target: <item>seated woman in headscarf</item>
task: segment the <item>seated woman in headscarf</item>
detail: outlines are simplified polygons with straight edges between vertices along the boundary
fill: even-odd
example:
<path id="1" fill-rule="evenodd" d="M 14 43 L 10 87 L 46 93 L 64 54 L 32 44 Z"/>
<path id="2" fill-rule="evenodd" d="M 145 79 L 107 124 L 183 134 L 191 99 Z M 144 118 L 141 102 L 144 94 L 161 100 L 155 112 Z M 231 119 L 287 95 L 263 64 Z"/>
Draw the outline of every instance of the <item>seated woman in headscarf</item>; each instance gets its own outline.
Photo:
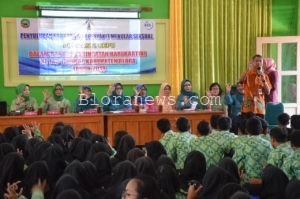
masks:
<path id="1" fill-rule="evenodd" d="M 162 105 L 163 107 L 163 111 L 168 111 L 172 110 L 174 106 L 176 103 L 175 97 L 171 96 L 171 88 L 170 84 L 165 82 L 166 83 L 162 83 L 160 87 L 159 94 L 155 99 L 155 102 L 157 106 Z"/>
<path id="2" fill-rule="evenodd" d="M 143 84 L 138 84 L 134 89 L 134 94 L 131 98 L 133 104 L 136 105 L 145 104 L 150 102 L 148 101 L 152 99 L 150 98 L 148 99 L 147 93 L 147 89 L 145 85 Z"/>
<path id="3" fill-rule="evenodd" d="M 181 83 L 181 91 L 176 100 L 176 109 L 179 110 L 187 109 L 191 109 L 193 105 L 197 103 L 196 108 L 197 109 L 201 108 L 200 107 L 200 102 L 198 93 L 192 91 L 192 84 L 190 80 L 186 79 L 184 79 Z"/>
<path id="4" fill-rule="evenodd" d="M 61 107 L 64 107 L 64 112 L 66 113 L 70 113 L 71 111 L 71 106 L 70 101 L 63 96 L 63 89 L 64 91 L 62 84 L 58 83 L 56 83 L 53 87 L 52 94 L 53 92 L 53 96 L 50 96 L 50 92 L 47 90 L 43 91 L 44 99 L 41 105 L 39 106 L 43 108 L 43 112 L 45 112 L 55 110 L 60 110 Z"/>
<path id="5" fill-rule="evenodd" d="M 12 101 L 11 106 L 11 111 L 17 111 L 15 110 L 24 111 L 32 111 L 37 110 L 38 106 L 36 99 L 32 97 L 30 97 L 30 87 L 28 84 L 20 83 L 16 88 L 16 90 L 17 98 Z"/>
<path id="6" fill-rule="evenodd" d="M 131 101 L 129 97 L 123 95 L 123 85 L 120 83 L 117 83 L 110 85 L 108 90 L 107 92 L 107 96 L 104 97 L 102 101 L 103 105 L 103 110 L 106 111 L 114 111 L 126 109 L 131 109 Z"/>
<path id="7" fill-rule="evenodd" d="M 75 105 L 74 112 L 79 113 L 77 112 L 82 112 L 85 110 L 94 109 L 98 107 L 96 106 L 99 106 L 98 100 L 96 98 L 92 93 L 92 91 L 90 87 L 86 85 L 85 85 L 81 87 L 79 97 L 75 102 Z"/>

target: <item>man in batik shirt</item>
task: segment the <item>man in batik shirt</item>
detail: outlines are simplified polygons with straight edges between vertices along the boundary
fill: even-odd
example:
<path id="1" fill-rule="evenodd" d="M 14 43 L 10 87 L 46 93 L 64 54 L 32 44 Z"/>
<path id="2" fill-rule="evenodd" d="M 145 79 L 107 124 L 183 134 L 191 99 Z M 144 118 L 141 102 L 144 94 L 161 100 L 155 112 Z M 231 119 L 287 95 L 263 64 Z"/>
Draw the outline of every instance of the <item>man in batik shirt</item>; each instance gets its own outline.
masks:
<path id="1" fill-rule="evenodd" d="M 218 119 L 218 131 L 213 132 L 210 134 L 210 138 L 212 138 L 218 141 L 218 143 L 221 147 L 222 151 L 223 151 L 224 155 L 229 154 L 232 152 L 233 152 L 232 149 L 231 143 L 236 136 L 228 130 L 231 128 L 231 120 L 230 118 L 226 116 L 223 116 Z"/>
<path id="2" fill-rule="evenodd" d="M 203 120 L 201 121 L 200 121 L 197 127 L 199 137 L 192 139 L 190 142 L 191 151 L 195 151 L 193 150 L 199 151 L 204 154 L 206 161 L 206 168 L 208 168 L 212 165 L 218 165 L 220 160 L 223 158 L 223 152 L 221 147 L 216 140 L 206 135 L 208 135 L 210 131 L 210 127 L 209 123 Z"/>
<path id="3" fill-rule="evenodd" d="M 172 159 L 173 159 L 176 166 L 176 169 L 182 169 L 184 165 L 184 162 L 188 153 L 191 151 L 190 148 L 190 140 L 196 136 L 190 133 L 190 124 L 189 120 L 185 117 L 179 117 L 176 122 L 176 127 L 178 130 L 178 134 L 176 134 L 175 139 L 170 140 L 170 145 L 171 150 L 170 151 Z"/>
<path id="4" fill-rule="evenodd" d="M 274 149 L 270 152 L 267 163 L 270 164 L 271 164 L 279 168 L 282 168 L 284 160 L 293 153 L 293 151 L 291 147 L 289 142 L 287 142 L 287 133 L 283 131 L 285 130 L 283 128 L 275 127 L 270 130 L 271 143 Z"/>
<path id="5" fill-rule="evenodd" d="M 246 129 L 249 135 L 247 142 L 244 142 L 243 146 L 238 150 L 236 150 L 234 154 L 233 159 L 238 165 L 240 171 L 244 173 L 244 176 L 242 180 L 243 183 L 247 183 L 250 178 L 261 178 L 262 171 L 263 167 L 267 164 L 267 159 L 271 150 L 271 147 L 269 143 L 258 136 L 262 129 L 261 121 L 255 117 L 249 119 L 246 123 Z"/>
<path id="6" fill-rule="evenodd" d="M 167 155 L 173 159 L 173 157 L 171 157 L 171 152 L 170 154 L 171 148 L 171 140 L 175 138 L 175 133 L 171 130 L 171 126 L 170 122 L 167 118 L 163 118 L 157 121 L 157 127 L 160 131 L 162 133 L 162 137 L 159 141 L 164 147 L 167 153 Z"/>
<path id="7" fill-rule="evenodd" d="M 283 171 L 286 173 L 290 180 L 295 179 L 300 179 L 300 130 L 295 130 L 291 135 L 291 144 L 292 148 L 294 151 L 292 155 L 285 159 L 283 166 Z"/>

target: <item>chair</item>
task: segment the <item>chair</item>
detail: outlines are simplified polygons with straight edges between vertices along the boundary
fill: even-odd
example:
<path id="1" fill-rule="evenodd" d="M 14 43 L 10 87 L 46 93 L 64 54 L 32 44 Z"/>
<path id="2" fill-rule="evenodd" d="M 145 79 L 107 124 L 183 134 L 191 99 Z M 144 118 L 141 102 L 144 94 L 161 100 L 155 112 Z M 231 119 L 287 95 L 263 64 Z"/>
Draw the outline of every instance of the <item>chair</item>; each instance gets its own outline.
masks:
<path id="1" fill-rule="evenodd" d="M 284 108 L 283 103 L 273 103 L 269 102 L 268 104 L 267 102 L 266 109 L 265 120 L 268 122 L 269 126 L 269 128 L 273 128 L 277 126 L 277 119 L 280 114 L 284 113 Z"/>

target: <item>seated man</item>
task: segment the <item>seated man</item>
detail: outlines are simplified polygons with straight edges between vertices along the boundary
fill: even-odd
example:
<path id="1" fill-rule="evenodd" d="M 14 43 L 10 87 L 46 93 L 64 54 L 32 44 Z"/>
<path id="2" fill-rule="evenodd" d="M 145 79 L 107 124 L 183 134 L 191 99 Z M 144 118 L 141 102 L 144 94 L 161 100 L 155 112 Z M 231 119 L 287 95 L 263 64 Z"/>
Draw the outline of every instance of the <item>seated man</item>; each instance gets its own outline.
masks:
<path id="1" fill-rule="evenodd" d="M 295 130 L 291 135 L 291 146 L 294 151 L 292 155 L 287 158 L 286 159 L 283 164 L 283 170 L 289 178 L 290 180 L 295 179 L 300 179 L 300 130 Z"/>
<path id="2" fill-rule="evenodd" d="M 182 169 L 184 165 L 184 162 L 188 153 L 191 151 L 190 148 L 190 142 L 192 138 L 196 137 L 190 133 L 190 123 L 187 117 L 179 117 L 176 122 L 176 127 L 178 130 L 178 134 L 176 134 L 175 138 L 170 141 L 171 149 L 171 156 L 176 166 L 176 169 Z"/>
<path id="3" fill-rule="evenodd" d="M 237 150 L 235 152 L 233 156 L 233 160 L 238 164 L 239 170 L 245 174 L 242 180 L 242 183 L 248 183 L 249 178 L 260 178 L 262 173 L 262 169 L 266 166 L 268 157 L 271 150 L 270 144 L 266 141 L 258 136 L 262 130 L 262 126 L 260 121 L 257 117 L 253 117 L 248 119 L 246 123 L 246 130 L 249 136 L 247 141 L 243 142 L 243 146 Z"/>
<path id="4" fill-rule="evenodd" d="M 160 131 L 162 134 L 162 136 L 160 140 L 159 141 L 164 147 L 167 153 L 167 155 L 171 157 L 172 159 L 171 155 L 170 150 L 171 152 L 171 146 L 170 144 L 175 137 L 176 135 L 171 129 L 171 125 L 169 120 L 167 118 L 163 118 L 157 121 L 157 127 Z"/>
<path id="5" fill-rule="evenodd" d="M 218 127 L 218 131 L 216 131 L 212 132 L 209 136 L 217 141 L 221 148 L 224 155 L 229 155 L 233 152 L 231 143 L 232 143 L 234 138 L 236 137 L 233 133 L 229 132 L 229 130 L 231 127 L 231 120 L 229 117 L 225 116 L 222 116 L 218 118 L 217 123 Z"/>
<path id="6" fill-rule="evenodd" d="M 270 137 L 271 143 L 274 149 L 270 152 L 267 163 L 270 164 L 271 164 L 279 168 L 282 168 L 284 160 L 289 156 L 292 154 L 292 149 L 290 146 L 289 142 L 287 142 L 287 133 L 284 129 L 277 127 L 275 127 L 270 130 Z"/>
<path id="7" fill-rule="evenodd" d="M 195 151 L 193 150 L 200 151 L 205 156 L 206 162 L 206 167 L 208 168 L 212 165 L 218 165 L 219 161 L 223 158 L 223 151 L 217 140 L 214 139 L 207 135 L 210 133 L 210 126 L 208 122 L 204 120 L 203 120 L 201 121 L 200 121 L 197 127 L 197 128 L 199 136 L 200 137 L 192 139 L 190 142 L 191 151 Z"/>

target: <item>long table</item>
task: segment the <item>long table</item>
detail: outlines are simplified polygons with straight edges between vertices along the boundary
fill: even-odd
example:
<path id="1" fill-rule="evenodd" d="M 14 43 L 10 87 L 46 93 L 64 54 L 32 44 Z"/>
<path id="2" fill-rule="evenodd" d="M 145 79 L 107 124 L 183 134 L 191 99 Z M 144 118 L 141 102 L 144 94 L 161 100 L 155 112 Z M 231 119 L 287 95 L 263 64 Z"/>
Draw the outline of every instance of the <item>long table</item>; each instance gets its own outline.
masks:
<path id="1" fill-rule="evenodd" d="M 36 122 L 40 124 L 40 129 L 45 139 L 50 135 L 52 130 L 55 123 L 59 122 L 63 122 L 64 124 L 68 124 L 72 125 L 75 130 L 76 135 L 79 131 L 84 128 L 89 128 L 95 133 L 104 135 L 104 118 L 102 114 L 72 114 L 52 115 L 48 115 L 44 115 L 28 116 L 0 116 L 0 132 L 3 132 L 6 127 L 15 126 L 19 126 L 23 124 L 31 124 L 32 122 Z"/>
<path id="2" fill-rule="evenodd" d="M 125 130 L 135 137 L 136 141 L 136 144 L 141 145 L 153 140 L 157 140 L 162 136 L 156 126 L 157 121 L 162 118 L 168 118 L 172 125 L 172 129 L 176 132 L 175 123 L 176 119 L 181 116 L 187 117 L 191 123 L 191 132 L 196 134 L 198 121 L 204 120 L 209 121 L 212 114 L 225 114 L 221 111 L 213 111 L 200 110 L 196 111 L 175 111 L 158 113 L 110 113 L 110 112 L 99 114 L 74 114 L 52 115 L 24 116 L 4 116 L 0 117 L 0 133 L 7 127 L 12 126 L 18 126 L 22 124 L 29 124 L 33 121 L 40 123 L 40 129 L 46 139 L 50 135 L 54 124 L 57 122 L 62 122 L 66 124 L 70 124 L 74 127 L 76 134 L 83 128 L 90 128 L 94 133 L 103 135 L 112 140 L 115 132 L 119 130 Z"/>

